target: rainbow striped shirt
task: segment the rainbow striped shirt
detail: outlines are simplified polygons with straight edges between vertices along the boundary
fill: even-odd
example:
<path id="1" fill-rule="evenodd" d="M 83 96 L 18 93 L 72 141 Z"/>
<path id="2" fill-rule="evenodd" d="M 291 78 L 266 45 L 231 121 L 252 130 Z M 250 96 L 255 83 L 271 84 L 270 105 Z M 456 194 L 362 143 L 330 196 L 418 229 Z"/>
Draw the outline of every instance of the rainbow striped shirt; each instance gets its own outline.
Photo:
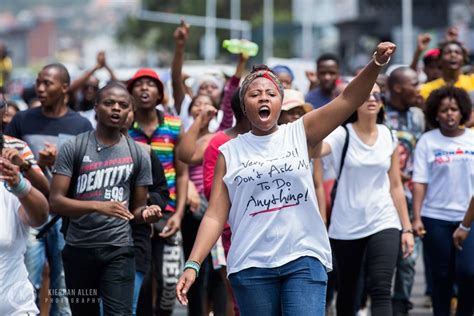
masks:
<path id="1" fill-rule="evenodd" d="M 174 160 L 175 154 L 174 150 L 177 139 L 180 132 L 181 120 L 177 117 L 168 114 L 164 114 L 157 110 L 160 123 L 156 128 L 152 136 L 148 137 L 143 131 L 137 122 L 135 122 L 129 132 L 130 137 L 136 141 L 149 144 L 155 153 L 159 158 L 163 166 L 165 174 L 170 195 L 170 198 L 165 210 L 173 212 L 176 210 L 176 173 Z"/>

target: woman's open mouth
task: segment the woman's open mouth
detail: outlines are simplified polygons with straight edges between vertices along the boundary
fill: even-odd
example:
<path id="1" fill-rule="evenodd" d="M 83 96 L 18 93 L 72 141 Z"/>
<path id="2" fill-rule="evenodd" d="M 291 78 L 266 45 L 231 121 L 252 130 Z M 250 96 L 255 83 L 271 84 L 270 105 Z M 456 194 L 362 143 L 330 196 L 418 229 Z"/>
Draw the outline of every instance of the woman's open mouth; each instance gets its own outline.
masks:
<path id="1" fill-rule="evenodd" d="M 267 120 L 270 116 L 270 108 L 267 106 L 262 106 L 259 110 L 258 112 L 260 119 L 265 120 Z"/>

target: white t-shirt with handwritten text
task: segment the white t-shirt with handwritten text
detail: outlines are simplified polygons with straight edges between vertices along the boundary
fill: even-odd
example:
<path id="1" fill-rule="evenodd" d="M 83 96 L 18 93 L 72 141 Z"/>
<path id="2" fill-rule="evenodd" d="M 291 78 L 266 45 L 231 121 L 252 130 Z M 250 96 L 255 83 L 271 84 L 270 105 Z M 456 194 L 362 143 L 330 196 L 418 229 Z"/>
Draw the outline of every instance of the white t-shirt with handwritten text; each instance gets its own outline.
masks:
<path id="1" fill-rule="evenodd" d="M 349 135 L 349 143 L 341 175 L 338 184 L 336 197 L 334 203 L 329 230 L 330 239 L 351 240 L 363 238 L 389 228 L 401 229 L 401 223 L 390 193 L 390 183 L 388 174 L 391 164 L 391 157 L 397 146 L 397 141 L 390 130 L 384 125 L 377 125 L 378 135 L 374 144 L 370 146 L 361 141 L 354 130 L 351 124 L 347 124 Z M 339 127 L 323 140 L 330 145 L 333 165 L 337 167 L 338 174 L 346 133 L 343 127 Z"/>
<path id="2" fill-rule="evenodd" d="M 223 179 L 228 189 L 231 203 L 229 222 L 232 232 L 232 242 L 228 257 L 228 275 L 250 267 L 267 268 L 278 267 L 304 256 L 316 257 L 328 270 L 332 269 L 331 251 L 325 226 L 320 215 L 314 188 L 303 121 L 301 118 L 293 123 L 279 126 L 277 132 L 264 136 L 256 136 L 250 132 L 239 136 L 219 148 L 225 158 L 227 171 Z"/>
<path id="3" fill-rule="evenodd" d="M 440 129 L 435 129 L 424 134 L 420 139 L 415 150 L 415 158 L 413 182 L 423 183 L 427 183 L 427 190 L 421 212 L 422 216 L 440 220 L 453 221 L 462 221 L 468 207 L 471 198 L 474 194 L 474 131 L 470 129 L 466 129 L 462 135 L 457 137 L 447 137 L 441 134 Z"/>

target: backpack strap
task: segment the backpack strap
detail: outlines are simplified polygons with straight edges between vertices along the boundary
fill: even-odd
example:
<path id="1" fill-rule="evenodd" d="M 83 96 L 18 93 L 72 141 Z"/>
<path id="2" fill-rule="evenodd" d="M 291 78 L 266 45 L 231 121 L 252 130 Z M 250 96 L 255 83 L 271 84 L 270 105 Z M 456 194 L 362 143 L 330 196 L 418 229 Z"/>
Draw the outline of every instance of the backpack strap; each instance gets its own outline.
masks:
<path id="1" fill-rule="evenodd" d="M 73 167 L 70 185 L 68 190 L 67 197 L 73 198 L 75 188 L 76 188 L 79 172 L 82 162 L 82 160 L 86 152 L 88 143 L 91 135 L 94 131 L 88 131 L 80 134 L 75 137 L 74 144 Z M 63 219 L 61 229 L 61 231 L 65 238 L 69 222 L 69 217 L 63 216 L 56 214 L 52 219 L 41 228 L 36 237 L 36 239 L 41 239 L 57 221 L 62 218 Z"/>
<path id="2" fill-rule="evenodd" d="M 73 198 L 79 175 L 79 171 L 81 167 L 83 158 L 86 154 L 87 148 L 91 135 L 95 131 L 87 131 L 89 132 L 82 133 L 76 136 L 75 141 L 73 161 L 73 167 L 71 179 L 67 197 Z"/>
<path id="3" fill-rule="evenodd" d="M 349 143 L 349 132 L 346 126 L 347 125 L 342 125 L 346 133 L 346 135 L 345 139 L 341 156 L 340 166 L 338 174 L 336 181 L 339 181 L 339 179 L 341 175 L 347 152 Z"/>
<path id="4" fill-rule="evenodd" d="M 334 182 L 333 186 L 330 193 L 332 207 L 334 205 L 337 191 L 338 184 L 342 171 L 349 144 L 349 132 L 346 126 L 347 125 L 342 125 L 342 126 L 346 132 L 346 136 L 345 139 L 341 156 L 340 166 L 337 178 Z M 328 218 L 329 222 L 330 218 Z"/>
<path id="5" fill-rule="evenodd" d="M 142 167 L 141 164 L 142 160 L 140 154 L 141 156 L 141 154 L 139 146 L 130 136 L 126 135 L 126 139 L 131 155 L 133 162 L 133 169 L 130 181 L 130 198 L 129 207 L 131 206 L 133 199 L 133 193 L 138 176 L 139 173 Z M 132 210 L 129 211 L 132 212 Z"/>
<path id="6" fill-rule="evenodd" d="M 139 172 L 141 169 L 141 160 L 142 162 L 141 155 L 139 146 L 131 137 L 127 136 L 126 135 L 126 140 L 130 151 L 133 162 L 133 171 L 131 177 L 131 179 L 130 188 L 134 188 Z"/>

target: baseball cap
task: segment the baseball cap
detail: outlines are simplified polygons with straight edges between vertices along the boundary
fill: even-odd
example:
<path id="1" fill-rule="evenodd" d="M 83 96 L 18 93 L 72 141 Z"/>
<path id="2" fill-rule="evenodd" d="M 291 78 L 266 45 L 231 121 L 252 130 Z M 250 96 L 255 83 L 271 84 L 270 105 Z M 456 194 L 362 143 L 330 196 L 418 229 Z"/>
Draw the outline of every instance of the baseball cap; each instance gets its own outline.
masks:
<path id="1" fill-rule="evenodd" d="M 305 102 L 303 93 L 300 91 L 292 89 L 285 89 L 284 92 L 284 96 L 282 106 L 282 111 L 288 111 L 292 109 L 297 107 L 301 107 L 304 109 L 305 113 L 307 113 L 313 110 L 313 106 L 309 103 Z"/>
<path id="2" fill-rule="evenodd" d="M 430 59 L 435 59 L 439 58 L 440 54 L 440 50 L 439 48 L 435 48 L 433 49 L 429 49 L 423 56 L 423 60 L 426 61 Z"/>
<path id="3" fill-rule="evenodd" d="M 153 69 L 147 68 L 141 68 L 136 72 L 132 78 L 128 80 L 127 85 L 127 89 L 131 94 L 132 92 L 134 82 L 138 80 L 139 79 L 146 77 L 153 79 L 156 83 L 161 96 L 157 103 L 159 104 L 162 102 L 164 94 L 164 88 L 163 84 L 158 75 Z"/>

